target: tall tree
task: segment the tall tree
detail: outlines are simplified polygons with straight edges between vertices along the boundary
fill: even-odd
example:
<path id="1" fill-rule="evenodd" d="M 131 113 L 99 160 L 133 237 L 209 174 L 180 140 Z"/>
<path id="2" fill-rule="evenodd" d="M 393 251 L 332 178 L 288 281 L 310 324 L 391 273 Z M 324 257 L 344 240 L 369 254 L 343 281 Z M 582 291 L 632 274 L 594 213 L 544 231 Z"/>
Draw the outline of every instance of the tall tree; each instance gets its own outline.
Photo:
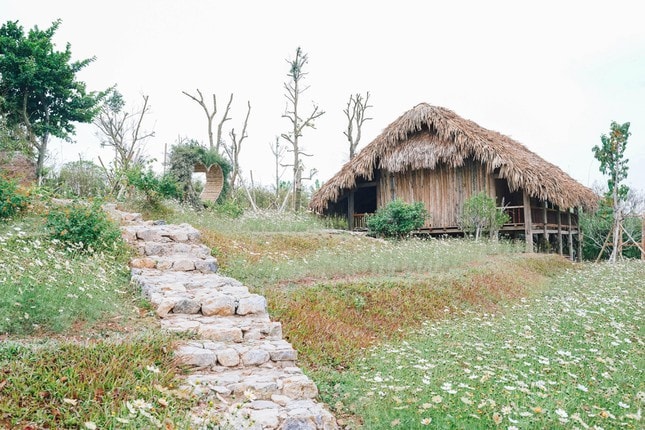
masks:
<path id="1" fill-rule="evenodd" d="M 612 237 L 612 251 L 608 261 L 615 262 L 617 258 L 622 256 L 621 238 L 623 229 L 622 225 L 624 218 L 623 205 L 630 189 L 622 182 L 626 179 L 628 170 L 628 160 L 624 156 L 625 151 L 628 139 L 631 134 L 629 131 L 630 123 L 619 124 L 612 120 L 609 136 L 604 134 L 601 137 L 601 146 L 596 145 L 592 148 L 595 157 L 600 163 L 600 171 L 604 174 L 609 176 L 608 181 L 608 189 L 607 196 L 612 200 L 613 218 L 613 224 L 610 236 Z"/>
<path id="2" fill-rule="evenodd" d="M 289 165 L 293 167 L 292 198 L 292 207 L 294 211 L 299 211 L 301 203 L 303 186 L 303 176 L 304 164 L 300 156 L 312 156 L 304 152 L 299 140 L 303 133 L 303 130 L 308 127 L 315 128 L 315 120 L 325 113 L 314 102 L 313 109 L 309 115 L 305 116 L 301 116 L 299 109 L 300 97 L 309 87 L 302 87 L 302 81 L 307 74 L 302 70 L 308 61 L 308 57 L 299 46 L 296 51 L 295 59 L 290 60 L 286 59 L 290 66 L 288 74 L 289 80 L 284 83 L 285 95 L 287 99 L 287 106 L 282 117 L 288 119 L 292 125 L 288 133 L 284 133 L 280 136 L 291 144 L 289 151 L 293 153 L 293 164 Z"/>
<path id="3" fill-rule="evenodd" d="M 208 106 L 207 106 L 202 93 L 199 89 L 196 90 L 199 98 L 183 90 L 182 93 L 200 105 L 205 113 L 207 120 L 209 144 L 210 149 L 214 149 L 219 152 L 222 141 L 222 130 L 224 122 L 231 119 L 228 116 L 233 98 L 233 94 L 231 93 L 223 116 L 217 126 L 217 133 L 215 139 L 213 135 L 213 121 L 217 112 L 217 104 L 216 95 L 212 94 L 213 107 L 211 111 Z"/>
<path id="4" fill-rule="evenodd" d="M 229 133 L 231 139 L 230 143 L 223 142 L 223 146 L 231 164 L 232 169 L 231 173 L 230 184 L 232 189 L 235 189 L 238 178 L 240 175 L 240 171 L 239 154 L 240 154 L 243 142 L 248 137 L 247 130 L 248 120 L 250 115 L 251 107 L 250 101 L 247 101 L 247 113 L 243 125 L 241 133 L 238 137 L 233 127 Z"/>
<path id="5" fill-rule="evenodd" d="M 349 155 L 350 161 L 355 156 L 357 147 L 360 141 L 362 132 L 362 127 L 365 121 L 373 119 L 365 116 L 367 110 L 372 106 L 368 104 L 370 95 L 369 90 L 364 97 L 359 93 L 350 95 L 346 108 L 344 111 L 348 121 L 346 130 L 343 134 L 347 137 L 349 144 Z"/>
<path id="6" fill-rule="evenodd" d="M 0 108 L 3 112 L 9 127 L 17 126 L 24 129 L 28 139 L 37 156 L 37 174 L 40 182 L 43 175 L 43 169 L 50 136 L 56 137 L 70 141 L 75 131 L 75 122 L 90 123 L 97 113 L 100 95 L 93 92 L 87 92 L 85 83 L 77 80 L 76 74 L 92 62 L 94 58 L 77 61 L 72 61 L 71 47 L 68 42 L 64 51 L 57 51 L 52 40 L 61 23 L 58 19 L 47 30 L 40 30 L 37 26 L 30 30 L 27 35 L 17 21 L 7 21 L 0 29 Z"/>

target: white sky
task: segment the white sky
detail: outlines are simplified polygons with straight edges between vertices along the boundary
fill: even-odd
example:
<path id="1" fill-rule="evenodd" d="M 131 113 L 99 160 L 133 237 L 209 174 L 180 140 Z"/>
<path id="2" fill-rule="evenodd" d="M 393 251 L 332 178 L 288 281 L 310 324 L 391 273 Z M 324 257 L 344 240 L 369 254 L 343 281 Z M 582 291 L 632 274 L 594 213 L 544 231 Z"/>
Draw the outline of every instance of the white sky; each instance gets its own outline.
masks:
<path id="1" fill-rule="evenodd" d="M 632 123 L 627 155 L 630 160 L 629 185 L 645 190 L 645 5 L 640 1 L 542 1 L 538 2 L 496 1 L 289 1 L 124 0 L 103 1 L 0 0 L 0 21 L 17 20 L 28 30 L 35 25 L 45 29 L 57 18 L 64 20 L 54 39 L 61 50 L 68 41 L 75 60 L 96 56 L 96 60 L 78 76 L 93 90 L 101 90 L 117 83 L 130 108 L 139 105 L 142 93 L 149 95 L 153 112 L 149 119 L 157 135 L 147 145 L 147 153 L 162 160 L 164 143 L 173 144 L 179 135 L 207 142 L 206 119 L 200 107 L 180 92 L 201 89 L 206 96 L 216 92 L 221 113 L 231 91 L 235 96 L 228 126 L 240 131 L 248 99 L 253 106 L 240 161 L 246 178 L 251 170 L 257 182 L 272 184 L 273 166 L 269 144 L 290 125 L 281 115 L 285 107 L 283 84 L 287 79 L 287 58 L 292 58 L 298 45 L 309 54 L 306 83 L 311 87 L 303 96 L 304 113 L 309 113 L 312 99 L 326 112 L 314 130 L 306 130 L 301 142 L 315 156 L 306 160 L 306 167 L 319 169 L 318 180 L 328 180 L 348 158 L 348 144 L 342 132 L 347 125 L 343 111 L 350 93 L 371 91 L 371 120 L 365 124 L 361 148 L 401 114 L 421 102 L 444 106 L 484 127 L 509 135 L 586 185 L 605 181 L 590 150 L 609 129 L 611 120 Z M 101 152 L 93 126 L 77 126 L 77 144 L 54 143 L 51 147 L 54 162 L 93 158 Z"/>

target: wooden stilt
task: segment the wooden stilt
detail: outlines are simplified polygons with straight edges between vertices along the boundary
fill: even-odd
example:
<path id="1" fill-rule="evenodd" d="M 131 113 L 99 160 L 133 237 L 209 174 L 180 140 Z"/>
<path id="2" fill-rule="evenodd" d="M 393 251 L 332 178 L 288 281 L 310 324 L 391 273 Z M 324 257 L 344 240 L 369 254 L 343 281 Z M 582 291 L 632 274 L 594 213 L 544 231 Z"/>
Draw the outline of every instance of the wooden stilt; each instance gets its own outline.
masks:
<path id="1" fill-rule="evenodd" d="M 349 192 L 348 199 L 348 226 L 350 231 L 354 229 L 354 192 L 353 190 Z"/>
<path id="2" fill-rule="evenodd" d="M 572 262 L 574 259 L 573 236 L 573 229 L 571 212 L 570 208 L 567 213 L 568 217 L 568 245 L 569 257 Z"/>
<path id="3" fill-rule="evenodd" d="M 578 233 L 578 238 L 577 260 L 578 262 L 582 262 L 582 248 L 583 234 L 580 227 L 580 221 L 579 210 L 577 206 L 574 210 L 575 216 L 576 214 Z"/>
<path id="4" fill-rule="evenodd" d="M 561 211 L 559 207 L 557 209 L 557 216 L 558 230 L 557 237 L 558 247 L 558 251 L 559 255 L 563 255 L 562 231 L 562 228 Z"/>
<path id="5" fill-rule="evenodd" d="M 526 252 L 533 252 L 533 234 L 532 227 L 531 204 L 530 197 L 526 191 L 523 191 L 523 206 L 524 216 L 525 236 L 525 240 L 526 246 L 525 248 Z"/>
<path id="6" fill-rule="evenodd" d="M 543 251 L 547 252 L 549 248 L 549 238 L 547 230 L 548 219 L 547 214 L 547 203 L 545 200 L 543 203 L 543 243 L 544 249 Z"/>

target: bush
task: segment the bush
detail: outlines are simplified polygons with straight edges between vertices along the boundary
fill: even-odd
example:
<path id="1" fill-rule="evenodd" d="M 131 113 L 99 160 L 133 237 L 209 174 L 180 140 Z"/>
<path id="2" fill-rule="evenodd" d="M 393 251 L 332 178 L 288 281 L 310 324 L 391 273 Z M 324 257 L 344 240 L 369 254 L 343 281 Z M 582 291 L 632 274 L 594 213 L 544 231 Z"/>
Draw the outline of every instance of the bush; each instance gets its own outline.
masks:
<path id="1" fill-rule="evenodd" d="M 90 161 L 83 160 L 70 162 L 63 165 L 57 179 L 61 192 L 64 196 L 83 197 L 95 197 L 104 195 L 106 191 L 107 178 L 105 173 L 102 168 Z"/>
<path id="2" fill-rule="evenodd" d="M 491 237 L 495 235 L 499 230 L 509 219 L 508 215 L 496 207 L 495 199 L 489 196 L 484 192 L 480 192 L 465 200 L 461 216 L 459 220 L 459 226 L 465 233 L 474 234 L 477 241 L 480 237 L 482 232 L 486 231 L 490 233 Z"/>
<path id="3" fill-rule="evenodd" d="M 6 179 L 0 176 L 0 219 L 9 218 L 17 214 L 26 208 L 29 202 L 29 197 L 24 193 L 22 193 L 17 185 L 14 181 Z"/>
<path id="4" fill-rule="evenodd" d="M 422 202 L 416 202 L 409 204 L 397 199 L 389 203 L 384 207 L 379 209 L 375 214 L 368 217 L 366 221 L 367 228 L 370 232 L 380 236 L 400 238 L 407 235 L 412 231 L 421 228 L 424 224 L 427 213 Z"/>
<path id="5" fill-rule="evenodd" d="M 101 206 L 100 201 L 96 200 L 92 204 L 74 203 L 68 206 L 55 207 L 48 213 L 46 225 L 50 230 L 50 237 L 59 241 L 64 244 L 85 252 L 99 251 L 113 249 L 115 245 L 122 244 L 120 229 L 110 220 Z"/>

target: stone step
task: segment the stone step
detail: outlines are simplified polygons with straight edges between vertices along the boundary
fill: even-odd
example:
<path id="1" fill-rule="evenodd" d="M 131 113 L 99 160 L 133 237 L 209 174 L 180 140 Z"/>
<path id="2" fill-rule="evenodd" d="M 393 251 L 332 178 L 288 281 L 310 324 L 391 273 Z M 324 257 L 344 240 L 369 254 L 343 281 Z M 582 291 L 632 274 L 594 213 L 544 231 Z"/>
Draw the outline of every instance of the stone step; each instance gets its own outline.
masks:
<path id="1" fill-rule="evenodd" d="M 215 273 L 218 269 L 217 260 L 211 256 L 204 257 L 187 254 L 173 254 L 175 255 L 153 256 L 148 256 L 137 258 L 133 258 L 130 263 L 130 266 L 135 269 L 155 269 L 165 271 L 175 271 L 188 272 Z"/>
<path id="2" fill-rule="evenodd" d="M 294 367 L 297 359 L 297 353 L 288 342 L 281 339 L 275 340 L 265 339 L 238 343 L 230 343 L 206 341 L 193 341 L 187 342 L 176 349 L 175 355 L 182 363 L 191 367 L 202 369 L 209 369 L 217 374 L 226 368 L 244 368 L 253 367 L 276 368 Z"/>
<path id="3" fill-rule="evenodd" d="M 161 320 L 161 327 L 167 331 L 189 333 L 197 336 L 201 339 L 219 342 L 227 342 L 238 343 L 261 340 L 282 340 L 282 327 L 280 322 L 271 321 L 268 315 L 254 316 L 206 317 L 201 315 L 169 314 Z"/>
<path id="4" fill-rule="evenodd" d="M 154 242 L 137 240 L 133 244 L 139 256 L 157 257 L 171 255 L 190 255 L 201 258 L 211 257 L 211 250 L 208 246 L 201 244 L 178 242 Z"/>
<path id="5" fill-rule="evenodd" d="M 198 398 L 201 407 L 193 409 L 194 423 L 196 428 L 226 428 L 263 430 L 280 429 L 303 430 L 330 430 L 338 428 L 334 416 L 314 400 L 318 392 L 314 383 L 296 366 L 278 369 L 225 369 L 216 373 L 193 373 L 185 379 L 180 391 Z"/>
<path id="6" fill-rule="evenodd" d="M 297 367 L 269 368 L 254 367 L 244 368 L 234 368 L 218 367 L 219 372 L 192 373 L 186 377 L 181 389 L 188 391 L 197 397 L 200 401 L 220 399 L 238 399 L 250 396 L 260 400 L 270 400 L 274 396 L 283 396 L 293 400 L 315 399 L 318 394 L 317 386 Z"/>
<path id="7" fill-rule="evenodd" d="M 230 278 L 223 277 L 214 274 L 210 277 L 206 276 L 198 277 L 187 272 L 182 276 L 176 276 L 174 271 L 170 273 L 153 269 L 133 269 L 132 280 L 139 285 L 143 294 L 151 303 L 155 307 L 157 315 L 163 318 L 170 313 L 201 314 L 205 316 L 262 315 L 267 314 L 267 303 L 265 297 L 250 293 L 248 289 L 238 282 L 230 282 Z"/>
<path id="8" fill-rule="evenodd" d="M 178 242 L 199 244 L 201 235 L 199 231 L 188 224 L 172 225 L 168 225 L 164 224 L 160 225 L 156 225 L 152 223 L 142 223 L 144 224 L 128 225 L 122 227 L 122 234 L 125 240 L 130 243 L 134 244 L 138 241 L 162 243 Z"/>

